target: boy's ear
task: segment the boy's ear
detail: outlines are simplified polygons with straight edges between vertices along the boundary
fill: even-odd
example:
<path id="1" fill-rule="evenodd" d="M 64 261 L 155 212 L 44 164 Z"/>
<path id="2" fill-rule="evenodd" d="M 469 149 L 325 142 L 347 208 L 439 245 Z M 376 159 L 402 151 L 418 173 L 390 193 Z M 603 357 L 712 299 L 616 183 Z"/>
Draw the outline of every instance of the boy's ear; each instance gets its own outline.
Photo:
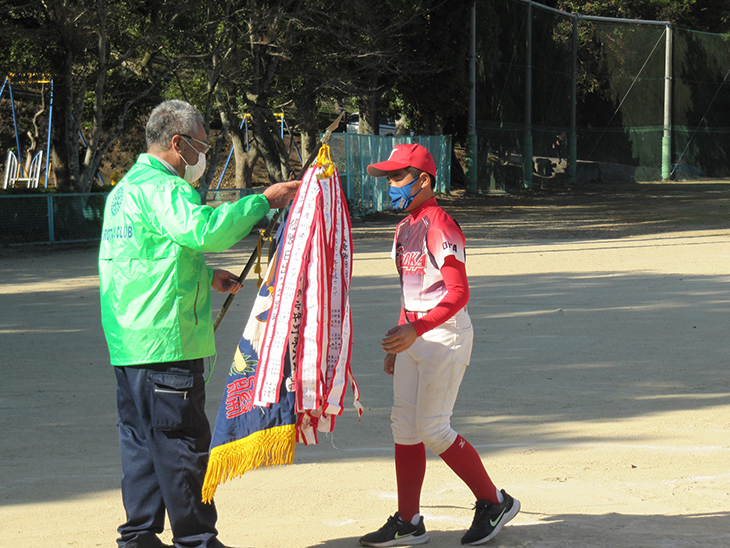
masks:
<path id="1" fill-rule="evenodd" d="M 419 177 L 421 187 L 424 188 L 427 186 L 430 186 L 431 178 L 426 172 L 421 172 L 420 179 Z"/>

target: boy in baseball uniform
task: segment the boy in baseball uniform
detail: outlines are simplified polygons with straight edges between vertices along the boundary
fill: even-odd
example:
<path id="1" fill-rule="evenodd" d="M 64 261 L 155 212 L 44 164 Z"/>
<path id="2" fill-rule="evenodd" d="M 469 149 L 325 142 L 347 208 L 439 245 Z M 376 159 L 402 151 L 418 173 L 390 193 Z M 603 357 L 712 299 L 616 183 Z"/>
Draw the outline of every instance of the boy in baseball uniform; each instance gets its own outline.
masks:
<path id="1" fill-rule="evenodd" d="M 472 350 L 473 330 L 466 306 L 470 295 L 465 267 L 465 237 L 457 224 L 437 203 L 434 193 L 436 169 L 433 158 L 426 148 L 417 144 L 402 144 L 394 147 L 388 160 L 368 166 L 369 175 L 388 178 L 394 208 L 407 211 L 409 215 L 396 228 L 392 253 L 401 282 L 402 307 L 398 325 L 388 331 L 382 341 L 382 347 L 386 353 L 383 370 L 394 378 L 394 401 L 391 418 L 395 447 L 395 462 L 398 496 L 398 511 L 378 530 L 360 538 L 361 545 L 379 547 L 425 543 L 429 539 L 419 507 L 421 490 L 426 470 L 426 447 L 439 456 L 471 489 L 476 499 L 473 523 L 461 539 L 462 544 L 477 545 L 489 541 L 519 512 L 520 502 L 495 486 L 486 471 L 480 457 L 472 445 L 451 428 L 450 417 Z"/>

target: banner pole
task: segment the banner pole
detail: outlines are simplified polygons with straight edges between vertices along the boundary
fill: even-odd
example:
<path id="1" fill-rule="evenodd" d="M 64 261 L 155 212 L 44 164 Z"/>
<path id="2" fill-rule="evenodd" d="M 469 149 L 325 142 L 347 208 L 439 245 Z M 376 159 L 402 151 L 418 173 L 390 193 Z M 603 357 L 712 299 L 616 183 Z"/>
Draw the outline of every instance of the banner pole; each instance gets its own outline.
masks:
<path id="1" fill-rule="evenodd" d="M 331 134 L 338 126 L 344 115 L 343 111 L 335 121 L 327 129 L 324 135 L 317 141 L 316 145 L 307 160 L 298 173 L 294 180 L 301 180 L 304 174 L 311 164 L 316 158 L 321 146 L 327 143 Z M 259 247 L 257 244 L 243 269 L 239 277 L 239 281 L 242 285 L 245 279 L 258 258 L 259 252 Z M 236 294 L 231 293 L 228 296 L 214 322 L 214 331 L 215 333 L 235 298 Z M 268 239 L 276 226 L 279 218 L 287 208 L 277 210 L 262 233 L 262 239 Z"/>

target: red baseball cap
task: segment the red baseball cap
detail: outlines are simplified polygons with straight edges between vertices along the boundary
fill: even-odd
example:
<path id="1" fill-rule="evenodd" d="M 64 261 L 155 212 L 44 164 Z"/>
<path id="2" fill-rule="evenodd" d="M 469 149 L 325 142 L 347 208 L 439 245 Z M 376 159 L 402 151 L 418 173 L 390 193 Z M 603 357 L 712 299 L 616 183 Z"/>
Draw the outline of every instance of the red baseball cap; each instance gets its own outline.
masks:
<path id="1" fill-rule="evenodd" d="M 418 144 L 399 144 L 394 147 L 390 154 L 388 160 L 378 163 L 372 164 L 367 167 L 367 172 L 374 177 L 383 177 L 387 175 L 387 172 L 413 167 L 436 177 L 436 168 L 434 160 L 428 149 Z"/>

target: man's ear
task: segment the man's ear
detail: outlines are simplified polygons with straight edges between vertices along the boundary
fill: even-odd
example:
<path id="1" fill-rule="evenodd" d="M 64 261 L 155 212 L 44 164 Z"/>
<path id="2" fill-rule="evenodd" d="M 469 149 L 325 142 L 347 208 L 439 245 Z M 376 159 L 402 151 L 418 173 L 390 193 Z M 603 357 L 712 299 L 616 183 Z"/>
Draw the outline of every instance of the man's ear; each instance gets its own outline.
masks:
<path id="1" fill-rule="evenodd" d="M 182 139 L 182 137 L 181 136 L 176 134 L 171 139 L 168 148 L 168 150 L 172 150 L 177 153 L 181 152 L 179 144 Z"/>

